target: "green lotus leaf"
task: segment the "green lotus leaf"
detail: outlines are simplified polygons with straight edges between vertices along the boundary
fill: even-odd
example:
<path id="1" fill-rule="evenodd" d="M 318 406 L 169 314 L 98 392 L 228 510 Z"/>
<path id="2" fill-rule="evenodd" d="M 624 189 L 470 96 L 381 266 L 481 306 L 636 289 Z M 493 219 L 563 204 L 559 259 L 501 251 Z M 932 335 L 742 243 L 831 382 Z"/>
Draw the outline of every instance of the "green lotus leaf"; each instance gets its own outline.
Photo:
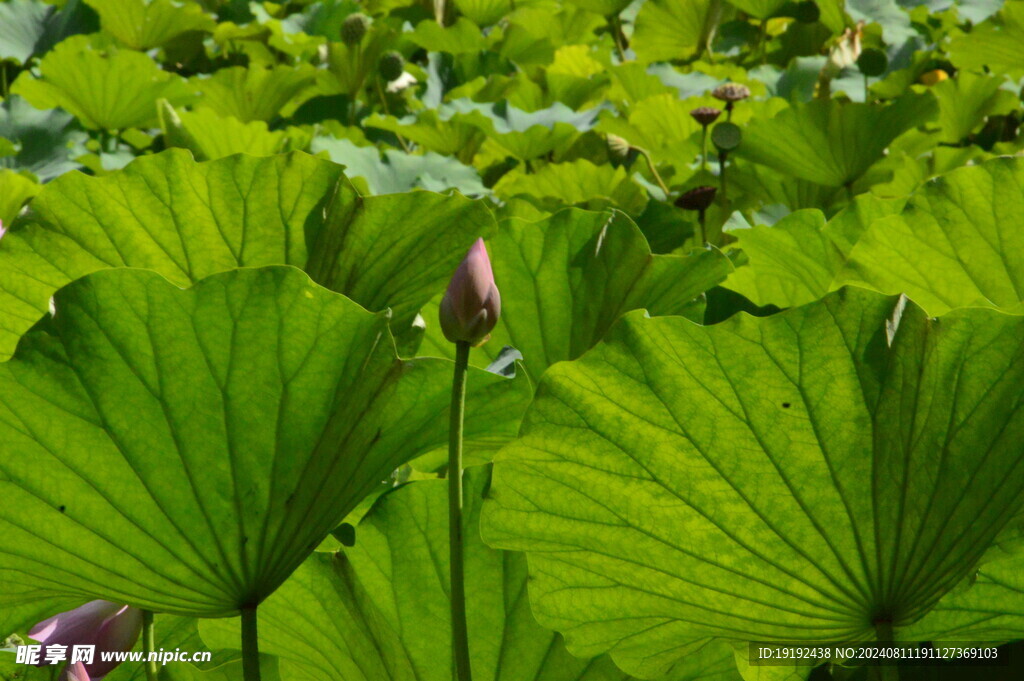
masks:
<path id="1" fill-rule="evenodd" d="M 431 152 L 420 155 L 409 154 L 396 150 L 387 150 L 382 153 L 374 146 L 359 146 L 346 139 L 319 137 L 313 139 L 311 149 L 314 153 L 325 152 L 335 162 L 344 166 L 347 176 L 363 180 L 369 194 L 395 194 L 419 188 L 435 191 L 444 191 L 453 188 L 464 194 L 481 196 L 490 193 L 482 183 L 479 175 L 473 167 L 462 164 L 458 160 Z"/>
<path id="2" fill-rule="evenodd" d="M 10 225 L 20 212 L 25 203 L 40 191 L 40 186 L 29 178 L 8 169 L 0 169 L 0 222 L 4 225 Z"/>
<path id="3" fill-rule="evenodd" d="M 211 109 L 221 117 L 232 116 L 243 122 L 272 120 L 280 115 L 287 115 L 313 94 L 311 89 L 316 77 L 316 70 L 307 64 L 296 67 L 281 65 L 268 68 L 256 66 L 218 69 L 212 76 L 192 78 L 190 82 L 202 95 L 198 105 Z"/>
<path id="4" fill-rule="evenodd" d="M 908 636 L 912 635 L 914 640 L 940 640 L 996 641 L 1020 639 L 1024 633 L 1024 562 L 1018 555 L 984 565 L 959 588 L 942 599 L 932 611 L 908 630 Z"/>
<path id="5" fill-rule="evenodd" d="M 97 29 L 96 15 L 79 0 L 68 0 L 59 8 L 39 0 L 9 0 L 0 4 L 0 60 L 10 59 L 23 64 L 32 57 L 40 55 L 70 35 L 78 33 L 88 33 Z"/>
<path id="6" fill-rule="evenodd" d="M 597 115 L 596 111 L 575 112 L 563 103 L 556 103 L 544 109 L 527 112 L 503 102 L 496 104 L 480 104 L 464 98 L 439 106 L 439 112 L 442 120 L 453 120 L 476 126 L 500 147 L 513 157 L 522 160 L 527 160 L 548 154 L 556 149 L 566 148 L 582 133 L 593 128 Z"/>
<path id="7" fill-rule="evenodd" d="M 759 306 L 772 305 L 790 307 L 811 302 L 823 296 L 829 291 L 836 272 L 842 261 L 841 254 L 826 233 L 824 215 L 816 209 L 805 209 L 790 214 L 772 226 L 756 226 L 750 229 L 737 230 L 730 233 L 736 240 L 734 246 L 746 256 L 747 264 L 736 269 L 723 286 L 742 294 Z"/>
<path id="8" fill-rule="evenodd" d="M 556 50 L 553 61 L 545 70 L 545 83 L 548 91 L 555 101 L 563 103 L 575 111 L 595 101 L 610 81 L 604 64 L 593 57 L 590 45 L 564 45 Z"/>
<path id="9" fill-rule="evenodd" d="M 646 191 L 635 182 L 624 167 L 613 167 L 609 165 L 596 165 L 585 159 L 579 159 L 571 162 L 546 165 L 534 174 L 517 168 L 504 175 L 494 187 L 495 194 L 504 199 L 520 196 L 525 198 L 565 205 L 577 205 L 593 209 L 618 208 L 633 216 L 642 212 L 647 202 Z"/>
<path id="10" fill-rule="evenodd" d="M 384 313 L 370 313 L 348 299 L 320 287 L 294 267 L 236 270 L 208 277 L 185 291 L 152 271 L 117 269 L 95 272 L 56 293 L 55 314 L 23 338 L 13 359 L 0 366 L 0 430 L 7 452 L 0 466 L 0 487 L 7 502 L 0 511 L 0 567 L 32 574 L 41 588 L 74 595 L 96 596 L 165 612 L 194 616 L 226 616 L 256 605 L 273 592 L 355 505 L 399 464 L 445 441 L 452 364 L 446 360 L 397 360 Z M 476 369 L 470 381 L 480 400 L 494 400 L 494 387 L 510 381 Z"/>
<path id="11" fill-rule="evenodd" d="M 878 24 L 882 29 L 882 37 L 886 43 L 896 45 L 903 44 L 917 35 L 911 24 L 911 17 L 902 7 L 903 3 L 898 0 L 845 0 L 845 11 L 853 21 L 862 21 L 869 24 Z"/>
<path id="12" fill-rule="evenodd" d="M 963 70 L 996 72 L 1017 78 L 1024 74 L 1024 5 L 1017 2 L 1006 2 L 999 13 L 976 26 L 969 32 L 953 38 L 948 47 L 950 58 L 955 66 Z"/>
<path id="13" fill-rule="evenodd" d="M 644 3 L 637 15 L 631 44 L 639 59 L 644 62 L 665 61 L 682 59 L 700 52 L 707 44 L 721 16 L 722 10 L 722 0 L 651 0 Z"/>
<path id="14" fill-rule="evenodd" d="M 342 175 L 340 166 L 299 153 L 263 158 L 238 156 L 197 164 L 185 150 L 170 150 L 138 159 L 122 171 L 98 178 L 71 172 L 46 186 L 32 204 L 32 212 L 0 240 L 0 354 L 9 356 L 20 336 L 45 313 L 52 293 L 77 277 L 107 267 L 140 267 L 157 271 L 182 287 L 215 273 L 239 267 L 288 264 L 303 268 L 319 283 L 346 295 L 370 310 L 392 309 L 395 329 L 403 329 L 428 300 L 441 291 L 475 238 L 492 236 L 495 226 L 491 212 L 480 202 L 425 192 L 376 197 L 360 197 Z"/>
<path id="15" fill-rule="evenodd" d="M 1006 114 L 1018 106 L 1020 100 L 1012 92 L 1001 89 L 1005 78 L 979 75 L 964 71 L 959 71 L 954 78 L 939 83 L 930 89 L 939 102 L 939 115 L 937 122 L 941 131 L 939 141 L 951 144 L 957 144 L 984 123 L 988 116 Z"/>
<path id="16" fill-rule="evenodd" d="M 434 21 L 424 21 L 419 23 L 414 31 L 408 35 L 408 39 L 423 48 L 431 52 L 443 52 L 455 55 L 480 52 L 486 49 L 487 42 L 477 25 L 465 17 L 460 17 L 451 26 L 442 26 Z"/>
<path id="17" fill-rule="evenodd" d="M 280 151 L 287 141 L 287 132 L 279 130 L 270 131 L 266 123 L 259 120 L 244 123 L 232 116 L 221 117 L 211 109 L 201 107 L 195 111 L 177 110 L 163 100 L 160 104 L 160 121 L 167 147 L 179 147 L 189 149 L 198 161 L 214 160 L 236 154 L 245 153 L 255 156 L 271 155 Z"/>
<path id="18" fill-rule="evenodd" d="M 455 5 L 461 14 L 465 16 L 478 26 L 484 27 L 498 22 L 510 12 L 514 6 L 511 0 L 454 0 Z"/>
<path id="19" fill-rule="evenodd" d="M 980 305 L 1019 309 L 1024 295 L 1024 236 L 1019 226 L 1024 218 L 1024 158 L 998 158 L 978 166 L 962 168 L 935 179 L 910 199 L 902 213 L 873 222 L 850 252 L 838 282 L 867 286 L 886 293 L 904 292 L 933 314 L 938 315 L 957 307 Z"/>
<path id="20" fill-rule="evenodd" d="M 757 18 L 762 20 L 770 18 L 786 4 L 787 0 L 728 0 L 729 4 Z"/>
<path id="21" fill-rule="evenodd" d="M 938 110 L 934 98 L 926 93 L 919 95 L 907 95 L 884 107 L 866 104 L 844 103 L 832 100 L 818 100 L 783 110 L 771 119 L 754 120 L 744 131 L 743 145 L 734 153 L 741 157 L 798 178 L 833 187 L 845 186 L 860 177 L 872 164 L 881 159 L 888 145 L 901 134 L 934 116 Z"/>
<path id="22" fill-rule="evenodd" d="M 810 303 L 836 289 L 836 281 L 843 269 L 848 255 L 865 230 L 876 220 L 898 214 L 905 204 L 903 199 L 882 199 L 866 194 L 857 197 L 854 202 L 826 224 L 820 211 L 813 209 L 799 210 L 785 217 L 772 226 L 759 226 L 731 231 L 730 235 L 737 241 L 731 247 L 742 251 L 745 264 L 734 271 L 723 285 L 741 294 L 759 306 L 773 305 L 782 308 Z"/>
<path id="23" fill-rule="evenodd" d="M 631 4 L 630 0 L 569 0 L 572 4 L 590 12 L 598 14 L 603 17 L 618 15 Z"/>
<path id="24" fill-rule="evenodd" d="M 15 95 L 7 98 L 0 106 L 0 136 L 17 144 L 19 148 L 16 154 L 0 157 L 0 167 L 31 172 L 44 182 L 81 166 L 73 159 L 85 153 L 84 143 L 88 136 L 74 124 L 74 118 L 65 112 L 57 110 L 41 111 L 32 107 L 23 99 Z"/>
<path id="25" fill-rule="evenodd" d="M 428 109 L 421 112 L 417 115 L 398 118 L 376 114 L 367 117 L 360 123 L 367 127 L 387 130 L 403 137 L 427 151 L 455 157 L 462 163 L 470 163 L 478 150 L 485 136 L 480 126 L 469 123 L 456 116 L 446 119 L 442 118 L 437 111 Z"/>
<path id="26" fill-rule="evenodd" d="M 157 99 L 166 99 L 174 104 L 183 103 L 192 97 L 192 90 L 181 77 L 164 71 L 148 56 L 131 50 L 113 48 L 99 49 L 91 45 L 88 36 L 74 36 L 62 42 L 42 59 L 39 68 L 41 75 L 37 78 L 25 71 L 12 85 L 11 93 L 21 95 L 38 109 L 62 108 L 76 116 L 86 127 L 113 131 L 136 127 L 148 127 L 157 123 Z"/>
<path id="27" fill-rule="evenodd" d="M 36 43 L 45 32 L 47 20 L 54 8 L 46 3 L 34 0 L 13 0 L 0 5 L 0 60 L 11 59 L 19 63 L 24 63 L 35 53 Z"/>
<path id="28" fill-rule="evenodd" d="M 538 222 L 511 218 L 488 244 L 494 275 L 502 295 L 502 316 L 482 352 L 472 353 L 471 359 L 483 366 L 495 358 L 504 345 L 511 345 L 522 353 L 525 367 L 535 381 L 554 363 L 578 358 L 600 340 L 619 317 L 632 309 L 646 309 L 653 315 L 691 314 L 697 297 L 723 280 L 734 267 L 729 259 L 716 249 L 687 255 L 653 255 L 639 228 L 621 212 L 591 212 L 570 208 Z M 451 356 L 451 350 L 441 334 L 434 314 L 426 318 L 427 328 L 421 353 Z"/>
<path id="29" fill-rule="evenodd" d="M 130 48 L 143 51 L 162 46 L 184 33 L 192 31 L 212 32 L 216 25 L 213 19 L 205 13 L 200 3 L 184 0 L 85 0 L 99 15 L 102 29 Z"/>
<path id="30" fill-rule="evenodd" d="M 336 681 L 376 681 L 380 679 L 430 681 L 450 681 L 452 665 L 449 637 L 447 486 L 443 479 L 413 482 L 381 498 L 358 525 L 355 544 L 333 559 L 321 554 L 311 557 L 260 610 L 261 647 L 281 657 L 285 672 L 292 665 L 305 669 L 308 677 Z M 531 615 L 527 595 L 527 570 L 524 555 L 488 549 L 479 538 L 479 511 L 490 480 L 488 468 L 475 468 L 465 473 L 465 560 L 467 599 L 477 605 L 469 611 L 470 648 L 474 677 L 506 681 L 626 681 L 630 678 L 616 668 L 607 657 L 580 659 L 570 656 L 558 635 L 539 626 Z M 711 644 L 689 661 L 690 677 L 716 681 L 739 680 L 729 647 Z M 238 646 L 238 626 L 224 620 L 202 622 L 202 638 L 216 646 Z"/>
<path id="31" fill-rule="evenodd" d="M 542 379 L 519 440 L 503 449 L 495 459 L 495 478 L 482 519 L 483 538 L 494 547 L 528 552 L 533 612 L 541 623 L 564 633 L 570 652 L 587 657 L 609 651 L 620 668 L 642 677 L 661 674 L 682 646 L 710 635 L 741 641 L 863 640 L 892 625 L 897 638 L 973 570 L 992 541 L 1021 509 L 1024 487 L 1019 444 L 1024 434 L 1024 403 L 1019 399 L 1024 373 L 1024 318 L 984 309 L 959 310 L 935 321 L 906 299 L 850 288 L 764 319 L 740 315 L 706 328 L 677 317 L 646 318 L 640 311 L 626 315 L 601 344 L 580 359 L 551 367 Z"/>

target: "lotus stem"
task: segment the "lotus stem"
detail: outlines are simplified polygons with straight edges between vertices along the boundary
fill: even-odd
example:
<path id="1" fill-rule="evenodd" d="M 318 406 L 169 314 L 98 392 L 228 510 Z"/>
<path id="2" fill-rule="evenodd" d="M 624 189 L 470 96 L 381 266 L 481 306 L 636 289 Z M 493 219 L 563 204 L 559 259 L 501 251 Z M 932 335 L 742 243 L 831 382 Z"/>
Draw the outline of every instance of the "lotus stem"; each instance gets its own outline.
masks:
<path id="1" fill-rule="evenodd" d="M 241 608 L 241 628 L 243 668 L 243 681 L 261 681 L 258 641 L 257 620 L 257 608 L 254 606 Z"/>
<path id="2" fill-rule="evenodd" d="M 452 649 L 457 681 L 471 681 L 472 677 L 469 650 L 465 595 L 463 549 L 463 485 L 462 480 L 463 432 L 466 383 L 470 346 L 467 341 L 457 341 L 450 412 L 449 459 L 447 475 L 449 484 L 449 524 Z"/>
<path id="3" fill-rule="evenodd" d="M 720 182 L 720 197 L 723 206 L 727 206 L 728 202 L 727 193 L 727 183 L 726 164 L 728 152 L 719 150 L 719 154 L 720 172 L 719 176 Z"/>
<path id="4" fill-rule="evenodd" d="M 700 232 L 699 234 L 700 238 L 700 247 L 702 248 L 706 246 L 707 242 L 706 219 L 706 210 L 702 209 L 698 213 Z"/>
<path id="5" fill-rule="evenodd" d="M 621 18 L 616 14 L 608 17 L 609 27 L 613 37 L 617 53 L 620 59 L 620 63 L 624 63 L 626 60 L 624 42 L 624 35 L 621 26 Z"/>
<path id="6" fill-rule="evenodd" d="M 670 194 L 668 189 L 649 154 L 646 150 L 639 149 L 640 154 L 643 156 L 650 171 L 656 182 L 664 193 L 667 200 Z"/>
<path id="7" fill-rule="evenodd" d="M 147 681 L 158 681 L 158 670 L 156 660 L 154 655 L 155 647 L 155 639 L 154 612 L 147 610 L 143 610 L 142 614 L 143 624 L 143 650 L 144 654 L 145 670 Z"/>
<path id="8" fill-rule="evenodd" d="M 892 622 L 888 620 L 875 620 L 876 638 L 879 644 L 886 645 L 892 645 L 894 637 Z M 873 667 L 874 677 L 878 681 L 899 681 L 900 676 L 897 666 L 890 664 Z"/>
<path id="9" fill-rule="evenodd" d="M 702 158 L 701 167 L 702 173 L 707 173 L 708 142 L 709 134 L 707 124 L 702 127 Z"/>

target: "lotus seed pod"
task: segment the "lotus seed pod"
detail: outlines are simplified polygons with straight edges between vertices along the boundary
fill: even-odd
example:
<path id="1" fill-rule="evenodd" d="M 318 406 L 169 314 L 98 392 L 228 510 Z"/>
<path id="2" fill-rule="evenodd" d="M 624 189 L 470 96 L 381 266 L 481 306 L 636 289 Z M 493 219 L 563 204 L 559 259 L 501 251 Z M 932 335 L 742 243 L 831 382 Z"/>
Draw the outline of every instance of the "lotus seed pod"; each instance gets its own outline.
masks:
<path id="1" fill-rule="evenodd" d="M 341 26 L 340 34 L 342 42 L 349 46 L 353 46 L 359 44 L 364 37 L 368 29 L 369 23 L 369 19 L 365 14 L 359 13 L 354 13 L 345 18 Z"/>
<path id="2" fill-rule="evenodd" d="M 730 104 L 746 99 L 750 96 L 750 91 L 748 87 L 744 85 L 736 83 L 727 83 L 718 87 L 712 92 L 712 96 L 719 100 L 724 101 Z"/>
<path id="3" fill-rule="evenodd" d="M 704 211 L 708 209 L 714 201 L 717 190 L 714 186 L 699 186 L 688 191 L 679 197 L 675 202 L 676 206 L 685 210 Z"/>
<path id="4" fill-rule="evenodd" d="M 706 127 L 715 122 L 722 112 L 720 109 L 704 106 L 692 110 L 690 113 L 691 117 L 703 127 Z"/>
<path id="5" fill-rule="evenodd" d="M 723 122 L 718 124 L 712 129 L 711 140 L 717 149 L 722 152 L 729 152 L 735 150 L 740 144 L 742 137 L 742 130 L 736 125 L 730 122 Z"/>
<path id="6" fill-rule="evenodd" d="M 856 62 L 858 69 L 863 75 L 871 77 L 878 77 L 885 73 L 888 66 L 888 58 L 885 52 L 876 48 L 868 48 L 863 50 Z"/>
<path id="7" fill-rule="evenodd" d="M 379 63 L 379 71 L 380 75 L 385 81 L 390 82 L 399 78 L 402 74 L 404 70 L 404 59 L 401 54 L 396 51 L 389 51 L 382 56 Z"/>
<path id="8" fill-rule="evenodd" d="M 477 345 L 487 340 L 499 317 L 501 304 L 500 295 L 495 283 L 492 269 L 483 239 L 478 239 L 473 245 L 453 276 L 440 304 L 439 319 L 443 334 L 451 342 L 467 342 L 472 345 Z"/>

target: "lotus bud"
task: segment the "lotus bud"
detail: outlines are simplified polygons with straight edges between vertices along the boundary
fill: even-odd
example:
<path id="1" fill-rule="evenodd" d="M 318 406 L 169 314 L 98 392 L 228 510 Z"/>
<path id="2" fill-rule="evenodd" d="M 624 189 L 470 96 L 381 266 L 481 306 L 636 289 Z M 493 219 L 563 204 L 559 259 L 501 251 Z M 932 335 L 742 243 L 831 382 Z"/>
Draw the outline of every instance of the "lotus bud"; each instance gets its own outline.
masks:
<path id="1" fill-rule="evenodd" d="M 30 637 L 45 645 L 64 645 L 70 648 L 76 645 L 92 645 L 96 647 L 95 662 L 83 666 L 89 678 L 97 679 L 104 676 L 119 665 L 119 661 L 103 661 L 100 653 L 131 651 L 142 631 L 142 611 L 136 608 L 103 600 L 94 600 L 78 608 L 58 614 L 35 625 L 29 633 Z"/>
<path id="2" fill-rule="evenodd" d="M 368 30 L 369 23 L 369 19 L 365 14 L 359 13 L 354 13 L 345 18 L 341 26 L 340 35 L 342 42 L 351 47 L 360 43 Z"/>
<path id="3" fill-rule="evenodd" d="M 473 245 L 453 276 L 440 305 L 439 319 L 444 336 L 451 342 L 466 342 L 472 345 L 479 345 L 488 338 L 499 317 L 501 304 L 500 295 L 495 283 L 491 265 L 483 239 L 478 239 Z"/>
<path id="4" fill-rule="evenodd" d="M 390 51 L 381 56 L 378 67 L 380 75 L 385 81 L 390 82 L 399 78 L 403 74 L 405 64 L 404 59 L 400 53 L 396 51 Z"/>
<path id="5" fill-rule="evenodd" d="M 58 681 L 91 681 L 90 677 L 84 665 L 81 661 L 77 661 L 73 664 L 68 664 L 64 669 Z"/>
<path id="6" fill-rule="evenodd" d="M 704 211 L 708 209 L 714 201 L 717 191 L 715 187 L 711 186 L 700 186 L 686 192 L 675 201 L 676 206 L 685 210 Z"/>
<path id="7" fill-rule="evenodd" d="M 920 82 L 925 85 L 930 87 L 935 85 L 948 79 L 950 75 L 943 69 L 935 69 L 924 73 L 920 77 Z"/>
<path id="8" fill-rule="evenodd" d="M 691 117 L 703 127 L 707 127 L 716 121 L 722 112 L 721 110 L 713 107 L 702 106 L 694 109 L 690 113 Z"/>
<path id="9" fill-rule="evenodd" d="M 0 239 L 2 239 L 6 232 L 6 229 L 4 228 L 2 220 L 0 220 Z"/>
<path id="10" fill-rule="evenodd" d="M 609 133 L 607 136 L 607 140 L 609 155 L 614 159 L 618 161 L 624 161 L 628 160 L 630 153 L 633 149 L 629 142 L 620 136 Z"/>

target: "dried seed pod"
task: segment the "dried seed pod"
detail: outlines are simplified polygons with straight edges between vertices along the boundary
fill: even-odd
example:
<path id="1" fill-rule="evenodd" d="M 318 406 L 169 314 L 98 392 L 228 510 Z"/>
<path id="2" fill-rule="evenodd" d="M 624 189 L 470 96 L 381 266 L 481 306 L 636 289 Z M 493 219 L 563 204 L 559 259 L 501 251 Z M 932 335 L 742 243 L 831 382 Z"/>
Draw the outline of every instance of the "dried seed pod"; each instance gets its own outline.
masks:
<path id="1" fill-rule="evenodd" d="M 702 127 L 706 127 L 715 122 L 722 112 L 721 110 L 713 107 L 702 106 L 692 110 L 690 113 L 691 117 L 699 123 Z"/>
<path id="2" fill-rule="evenodd" d="M 747 98 L 751 95 L 748 87 L 744 85 L 736 83 L 727 83 L 718 87 L 712 92 L 712 96 L 722 101 L 732 104 Z"/>

